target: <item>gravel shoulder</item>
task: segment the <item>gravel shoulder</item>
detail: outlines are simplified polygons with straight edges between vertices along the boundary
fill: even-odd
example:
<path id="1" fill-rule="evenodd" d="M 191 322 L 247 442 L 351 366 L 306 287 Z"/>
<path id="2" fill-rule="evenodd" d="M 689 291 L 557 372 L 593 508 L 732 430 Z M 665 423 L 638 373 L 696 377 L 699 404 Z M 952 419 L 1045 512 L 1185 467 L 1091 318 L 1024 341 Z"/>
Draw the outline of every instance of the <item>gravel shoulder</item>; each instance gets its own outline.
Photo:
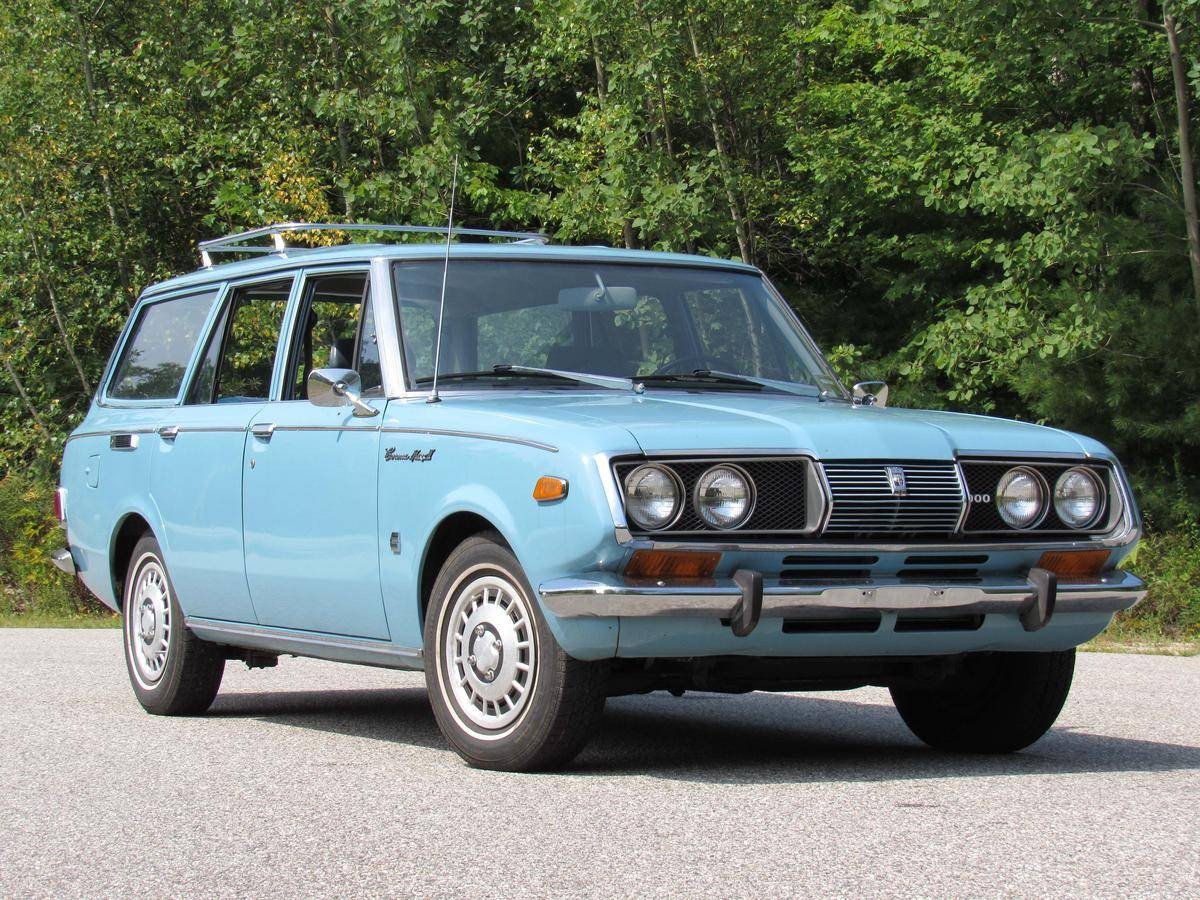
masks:
<path id="1" fill-rule="evenodd" d="M 791 895 L 1146 894 L 1195 896 L 1199 892 L 1200 658 L 1084 653 L 1078 660 L 1074 690 L 1055 730 L 1029 750 L 1011 757 L 958 757 L 927 750 L 907 732 L 882 689 L 823 694 L 643 696 L 611 700 L 601 733 L 567 773 L 531 776 L 473 771 L 445 748 L 428 708 L 421 675 L 284 658 L 277 669 L 252 671 L 232 663 L 211 715 L 192 720 L 144 715 L 129 689 L 116 630 L 12 629 L 0 631 L 0 894 L 30 896 L 163 894 L 212 896 L 346 894 L 433 895 Z"/>

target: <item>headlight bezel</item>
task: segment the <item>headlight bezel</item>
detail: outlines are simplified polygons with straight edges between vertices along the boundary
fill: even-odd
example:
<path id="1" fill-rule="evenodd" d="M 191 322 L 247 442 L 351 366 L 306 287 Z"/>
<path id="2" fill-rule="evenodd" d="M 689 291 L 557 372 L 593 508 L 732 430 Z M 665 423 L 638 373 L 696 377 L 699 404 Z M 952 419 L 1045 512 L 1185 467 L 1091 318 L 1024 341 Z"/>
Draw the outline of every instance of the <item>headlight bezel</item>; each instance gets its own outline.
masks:
<path id="1" fill-rule="evenodd" d="M 631 523 L 641 530 L 648 532 L 660 532 L 671 528 L 682 516 L 686 502 L 686 494 L 682 481 L 676 472 L 668 466 L 653 462 L 646 462 L 636 467 L 625 476 L 621 485 L 624 510 Z M 653 470 L 663 473 L 674 486 L 675 505 L 671 516 L 660 525 L 650 525 L 642 521 L 633 513 L 631 503 L 632 495 L 630 486 L 637 475 L 647 470 Z"/>
<path id="2" fill-rule="evenodd" d="M 729 462 L 718 462 L 706 469 L 697 479 L 690 498 L 693 512 L 706 526 L 716 531 L 734 531 L 746 524 L 753 516 L 757 502 L 757 488 L 753 478 L 742 466 Z M 742 515 L 728 524 L 720 524 L 712 520 L 705 513 L 705 507 L 701 502 L 701 490 L 706 478 L 721 470 L 732 472 L 744 482 L 747 490 L 746 507 Z"/>
<path id="3" fill-rule="evenodd" d="M 1087 531 L 1094 528 L 1103 516 L 1108 506 L 1108 492 L 1103 482 L 1091 468 L 1084 466 L 1073 466 L 1060 473 L 1051 492 L 1051 504 L 1060 523 L 1075 531 Z M 1074 474 L 1082 475 L 1095 489 L 1095 508 L 1091 516 L 1080 524 L 1076 524 L 1063 514 L 1059 504 L 1059 489 L 1065 479 Z"/>
<path id="4" fill-rule="evenodd" d="M 1052 505 L 1052 498 L 1050 488 L 1046 478 L 1036 469 L 1028 465 L 1016 465 L 1004 472 L 996 483 L 994 502 L 996 513 L 1004 524 L 1014 531 L 1025 532 L 1036 530 L 1045 520 Z M 1039 495 L 1037 514 L 1026 524 L 1016 524 L 1005 514 L 1001 498 L 1003 485 L 1008 478 L 1017 475 L 1029 476 L 1037 488 Z"/>

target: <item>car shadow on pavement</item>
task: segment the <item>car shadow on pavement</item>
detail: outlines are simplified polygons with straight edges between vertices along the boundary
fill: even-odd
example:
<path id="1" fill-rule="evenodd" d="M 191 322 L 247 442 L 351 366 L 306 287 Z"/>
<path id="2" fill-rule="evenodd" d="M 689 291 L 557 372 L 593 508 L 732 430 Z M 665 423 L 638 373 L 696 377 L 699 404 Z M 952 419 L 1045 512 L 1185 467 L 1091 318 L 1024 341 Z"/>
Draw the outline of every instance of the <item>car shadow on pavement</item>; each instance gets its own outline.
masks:
<path id="1" fill-rule="evenodd" d="M 367 689 L 220 693 L 206 716 L 217 718 L 243 718 L 376 740 L 439 748 L 447 746 L 438 729 L 424 689 L 419 688 Z"/>
<path id="2" fill-rule="evenodd" d="M 1200 746 L 1103 735 L 1061 725 L 1023 753 L 996 756 L 948 754 L 930 749 L 911 735 L 892 706 L 844 699 L 761 693 L 738 696 L 690 693 L 680 698 L 659 693 L 610 699 L 600 729 L 566 773 L 578 776 L 646 776 L 720 783 L 790 783 L 836 781 L 873 781 L 1014 775 L 1165 771 L 1200 769 Z M 220 694 L 209 715 L 216 717 L 251 718 L 264 722 L 450 751 L 439 733 L 423 688 L 332 690 Z"/>

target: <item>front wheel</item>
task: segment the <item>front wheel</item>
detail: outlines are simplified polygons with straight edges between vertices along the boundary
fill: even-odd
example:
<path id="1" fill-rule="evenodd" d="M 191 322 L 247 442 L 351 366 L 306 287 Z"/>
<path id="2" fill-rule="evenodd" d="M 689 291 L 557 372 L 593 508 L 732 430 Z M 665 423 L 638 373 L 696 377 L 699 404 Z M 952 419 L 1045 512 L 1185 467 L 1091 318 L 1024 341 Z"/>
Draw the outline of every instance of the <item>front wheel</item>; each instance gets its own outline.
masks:
<path id="1" fill-rule="evenodd" d="M 225 660 L 219 647 L 199 639 L 187 628 L 158 543 L 152 535 L 144 535 L 135 546 L 125 581 L 122 606 L 125 655 L 131 683 L 138 700 L 147 712 L 162 715 L 187 715 L 201 713 L 208 709 L 217 693 L 223 676 Z"/>
<path id="2" fill-rule="evenodd" d="M 605 698 L 606 664 L 574 660 L 561 649 L 548 627 L 517 560 L 495 534 L 470 537 L 450 555 L 435 583 L 425 619 L 425 672 L 429 696 L 440 730 L 457 752 L 472 766 L 509 771 L 539 771 L 564 766 L 581 750 L 601 716 Z"/>
<path id="3" fill-rule="evenodd" d="M 917 737 L 934 748 L 955 752 L 992 753 L 1011 753 L 1027 747 L 1044 735 L 1054 723 L 1067 698 L 1073 678 L 1075 649 L 1055 652 L 1011 653 L 1006 652 L 971 654 L 966 658 L 962 670 L 947 683 L 935 689 L 926 690 L 891 688 L 892 698 L 904 722 Z"/>

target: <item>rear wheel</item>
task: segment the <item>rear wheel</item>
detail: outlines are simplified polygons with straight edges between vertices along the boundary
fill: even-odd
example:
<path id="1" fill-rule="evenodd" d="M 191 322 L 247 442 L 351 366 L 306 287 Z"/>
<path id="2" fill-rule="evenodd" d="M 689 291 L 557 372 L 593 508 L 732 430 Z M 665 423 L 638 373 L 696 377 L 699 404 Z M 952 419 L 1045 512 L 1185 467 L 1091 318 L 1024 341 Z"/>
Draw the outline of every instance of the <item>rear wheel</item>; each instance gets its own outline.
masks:
<path id="1" fill-rule="evenodd" d="M 125 656 L 131 683 L 138 700 L 147 712 L 163 715 L 184 715 L 202 713 L 212 704 L 221 683 L 225 662 L 221 648 L 198 638 L 187 628 L 156 539 L 145 534 L 134 548 L 123 591 L 124 633 Z"/>
<path id="2" fill-rule="evenodd" d="M 993 653 L 968 655 L 961 672 L 948 683 L 934 690 L 891 689 L 892 698 L 903 720 L 918 738 L 937 749 L 957 752 L 1008 753 L 1023 749 L 1041 738 L 1054 723 L 1068 696 L 1073 676 L 1075 649 L 1065 651 L 1036 653 Z"/>
<path id="3" fill-rule="evenodd" d="M 469 538 L 450 555 L 435 583 L 425 621 L 426 682 L 437 721 L 444 736 L 466 761 L 478 767 L 514 771 L 545 770 L 563 766 L 581 750 L 601 716 L 605 698 L 606 663 L 575 661 L 561 649 L 547 625 L 517 560 L 494 534 Z"/>

